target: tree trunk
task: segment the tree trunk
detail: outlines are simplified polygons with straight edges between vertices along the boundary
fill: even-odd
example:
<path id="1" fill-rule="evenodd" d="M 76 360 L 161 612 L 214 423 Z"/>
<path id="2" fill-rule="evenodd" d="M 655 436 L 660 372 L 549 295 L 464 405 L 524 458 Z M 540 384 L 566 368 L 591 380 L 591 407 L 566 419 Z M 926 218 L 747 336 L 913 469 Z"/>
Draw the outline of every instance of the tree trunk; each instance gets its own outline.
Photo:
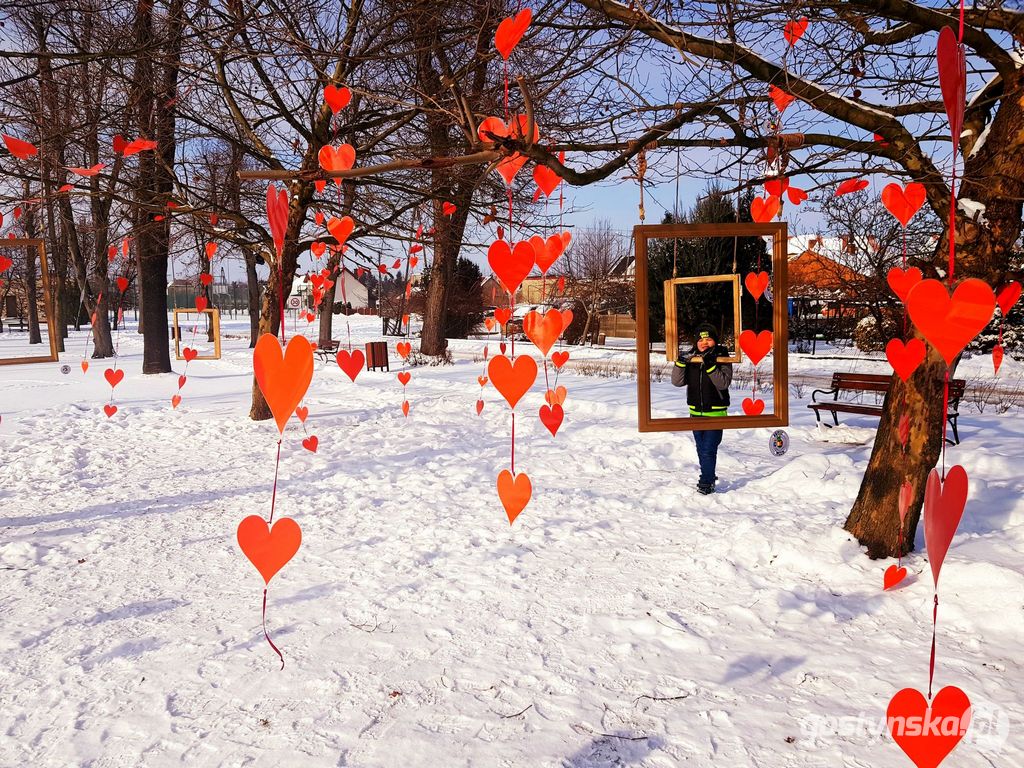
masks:
<path id="1" fill-rule="evenodd" d="M 333 339 L 333 309 L 340 281 L 345 279 L 345 270 L 339 270 L 341 255 L 337 253 L 330 256 L 326 265 L 329 272 L 333 277 L 331 286 L 324 291 L 320 306 L 318 341 L 318 346 L 323 347 L 328 346 Z"/>
<path id="2" fill-rule="evenodd" d="M 245 252 L 245 257 L 247 284 L 248 310 L 250 322 L 250 349 L 255 347 L 260 331 L 260 294 L 258 277 L 256 267 L 256 253 L 249 248 Z"/>

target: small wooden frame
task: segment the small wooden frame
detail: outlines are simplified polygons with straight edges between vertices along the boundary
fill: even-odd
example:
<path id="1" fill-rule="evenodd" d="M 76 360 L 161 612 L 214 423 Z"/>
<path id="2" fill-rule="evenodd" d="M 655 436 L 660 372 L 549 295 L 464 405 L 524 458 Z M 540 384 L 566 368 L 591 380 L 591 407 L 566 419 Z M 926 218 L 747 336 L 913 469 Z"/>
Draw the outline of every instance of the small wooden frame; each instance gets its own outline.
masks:
<path id="1" fill-rule="evenodd" d="M 41 283 L 43 302 L 46 309 L 46 324 L 49 341 L 49 355 L 29 356 L 13 358 L 0 359 L 0 366 L 48 362 L 55 362 L 59 360 L 55 330 L 52 320 L 55 314 L 53 310 L 53 295 L 50 289 L 48 267 L 44 240 L 40 239 L 16 238 L 11 238 L 0 241 L 0 252 L 10 249 L 25 248 L 37 248 L 41 274 Z M 7 273 L 0 275 L 0 281 L 9 279 Z"/>
<path id="2" fill-rule="evenodd" d="M 787 261 L 788 230 L 785 222 L 766 223 L 637 225 L 634 229 L 635 259 L 638 413 L 638 429 L 642 432 L 696 431 L 710 429 L 744 429 L 765 427 L 776 428 L 788 426 L 788 321 L 787 300 L 788 284 Z M 648 240 L 665 238 L 730 237 L 765 237 L 773 237 L 772 251 L 773 339 L 773 412 L 755 416 L 740 415 L 700 419 L 688 417 L 651 418 L 650 343 L 648 301 Z"/>
<path id="3" fill-rule="evenodd" d="M 673 363 L 676 359 L 676 352 L 678 345 L 676 286 L 683 284 L 703 284 L 719 282 L 732 282 L 735 348 L 733 356 L 716 358 L 722 363 L 742 363 L 742 353 L 738 346 L 738 341 L 742 328 L 740 278 L 738 274 L 668 279 L 664 283 L 666 360 Z"/>
<path id="4" fill-rule="evenodd" d="M 207 308 L 201 312 L 194 308 L 174 308 L 173 313 L 173 332 L 175 347 L 175 356 L 178 361 L 184 359 L 181 353 L 181 336 L 179 324 L 179 314 L 208 314 L 212 316 L 214 352 L 212 355 L 197 355 L 196 360 L 217 360 L 221 358 L 221 339 L 219 319 L 219 310 L 215 308 Z"/>

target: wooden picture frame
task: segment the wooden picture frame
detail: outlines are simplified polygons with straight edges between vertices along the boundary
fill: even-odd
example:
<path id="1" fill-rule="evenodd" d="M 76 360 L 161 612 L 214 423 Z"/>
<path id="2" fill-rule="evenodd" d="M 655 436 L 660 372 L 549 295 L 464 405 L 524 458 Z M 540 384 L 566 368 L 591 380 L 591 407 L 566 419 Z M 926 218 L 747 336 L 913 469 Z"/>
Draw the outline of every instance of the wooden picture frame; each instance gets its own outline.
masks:
<path id="1" fill-rule="evenodd" d="M 0 358 L 0 366 L 50 362 L 57 362 L 59 358 L 54 326 L 52 320 L 54 316 L 54 297 L 50 289 L 48 266 L 44 240 L 32 238 L 11 238 L 0 241 L 0 250 L 23 248 L 37 248 L 41 275 L 41 284 L 43 303 L 46 308 L 46 326 L 49 339 L 49 355 L 29 356 L 13 358 Z M 4 275 L 0 275 L 0 280 L 9 279 Z"/>
<path id="2" fill-rule="evenodd" d="M 208 308 L 200 312 L 197 308 L 174 308 L 173 313 L 173 333 L 175 348 L 175 360 L 183 360 L 180 350 L 181 344 L 181 336 L 179 324 L 179 314 L 207 314 L 212 316 L 214 351 L 213 355 L 197 355 L 196 360 L 217 360 L 221 358 L 221 339 L 219 317 L 219 310 L 215 308 Z"/>
<path id="3" fill-rule="evenodd" d="M 788 279 L 787 262 L 788 230 L 785 222 L 764 223 L 639 225 L 634 228 L 635 258 L 638 414 L 638 428 L 640 432 L 698 431 L 712 429 L 778 428 L 788 426 Z M 773 332 L 772 362 L 773 368 L 773 411 L 756 416 L 736 415 L 703 419 L 686 417 L 653 418 L 651 412 L 650 347 L 648 300 L 648 240 L 654 239 L 698 237 L 772 237 L 772 273 L 771 277 Z"/>
<path id="4" fill-rule="evenodd" d="M 681 285 L 726 282 L 732 283 L 735 349 L 733 356 L 717 358 L 720 363 L 742 363 L 742 352 L 739 348 L 738 341 L 742 328 L 742 320 L 740 278 L 738 274 L 696 277 L 672 278 L 664 282 L 666 360 L 673 363 L 676 359 L 675 351 L 678 347 L 677 306 L 675 286 Z"/>

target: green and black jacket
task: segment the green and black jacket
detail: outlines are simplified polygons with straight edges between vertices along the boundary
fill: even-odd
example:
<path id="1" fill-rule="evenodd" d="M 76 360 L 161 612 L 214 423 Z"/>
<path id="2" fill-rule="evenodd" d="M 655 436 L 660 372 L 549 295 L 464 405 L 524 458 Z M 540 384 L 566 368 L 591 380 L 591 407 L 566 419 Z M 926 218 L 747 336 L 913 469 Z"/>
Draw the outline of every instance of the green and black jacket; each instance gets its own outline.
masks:
<path id="1" fill-rule="evenodd" d="M 687 402 L 691 416 L 725 416 L 730 403 L 729 390 L 733 375 L 733 365 L 728 363 L 715 363 L 706 367 L 702 361 L 692 362 L 693 357 L 700 358 L 700 354 L 695 347 L 690 353 L 678 360 L 673 367 L 671 379 L 672 384 L 678 387 L 687 386 Z M 715 346 L 715 357 L 730 357 L 729 350 L 719 346 Z"/>

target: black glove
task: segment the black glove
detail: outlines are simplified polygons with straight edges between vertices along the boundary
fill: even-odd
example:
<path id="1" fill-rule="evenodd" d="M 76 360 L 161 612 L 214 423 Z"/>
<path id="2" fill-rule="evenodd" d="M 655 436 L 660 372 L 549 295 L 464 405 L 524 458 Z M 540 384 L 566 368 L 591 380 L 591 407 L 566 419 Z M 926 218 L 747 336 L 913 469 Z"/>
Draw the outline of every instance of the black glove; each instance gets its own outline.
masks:
<path id="1" fill-rule="evenodd" d="M 702 354 L 703 364 L 706 371 L 714 368 L 717 364 L 717 345 L 716 347 L 712 347 L 706 350 Z"/>

